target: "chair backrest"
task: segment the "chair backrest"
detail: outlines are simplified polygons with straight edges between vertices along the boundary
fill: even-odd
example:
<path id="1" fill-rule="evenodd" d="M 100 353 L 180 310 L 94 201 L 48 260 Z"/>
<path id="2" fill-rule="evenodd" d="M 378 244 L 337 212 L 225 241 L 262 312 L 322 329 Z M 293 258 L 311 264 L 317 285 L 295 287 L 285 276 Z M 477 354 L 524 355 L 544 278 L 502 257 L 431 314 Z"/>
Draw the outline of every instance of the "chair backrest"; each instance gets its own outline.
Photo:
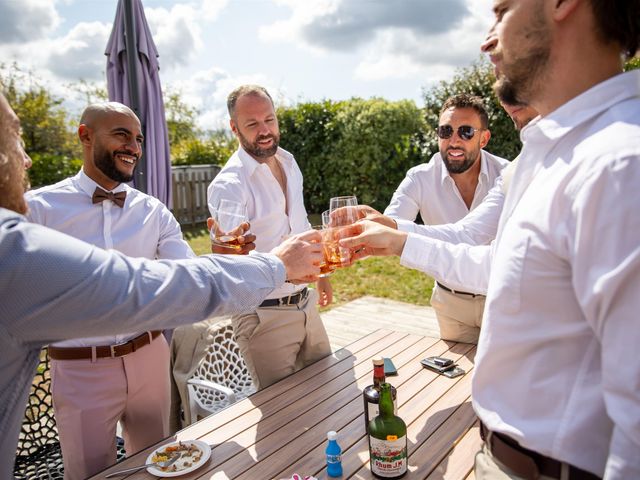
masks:
<path id="1" fill-rule="evenodd" d="M 51 398 L 51 377 L 49 367 L 49 356 L 45 347 L 40 353 L 40 360 L 33 382 L 20 432 L 13 474 L 15 478 L 45 478 L 62 479 L 62 458 L 56 425 L 56 420 L 53 414 L 53 402 Z"/>
<path id="2" fill-rule="evenodd" d="M 255 391 L 251 376 L 242 357 L 239 347 L 233 337 L 233 329 L 230 322 L 222 322 L 209 329 L 210 340 L 204 357 L 200 363 L 192 378 L 206 380 L 229 388 L 235 392 L 238 400 L 244 398 Z M 228 405 L 225 395 L 220 392 L 191 385 L 191 387 L 196 394 L 197 399 L 201 406 L 211 413 L 219 410 Z"/>

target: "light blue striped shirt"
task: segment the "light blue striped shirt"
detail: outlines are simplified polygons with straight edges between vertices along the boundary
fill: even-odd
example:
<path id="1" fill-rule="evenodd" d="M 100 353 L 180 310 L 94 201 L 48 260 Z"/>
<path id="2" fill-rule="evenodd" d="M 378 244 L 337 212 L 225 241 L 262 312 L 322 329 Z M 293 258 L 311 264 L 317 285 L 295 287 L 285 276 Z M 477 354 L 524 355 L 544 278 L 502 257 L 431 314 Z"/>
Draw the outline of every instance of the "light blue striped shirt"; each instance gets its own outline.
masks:
<path id="1" fill-rule="evenodd" d="M 284 284 L 286 274 L 284 266 L 277 257 L 266 253 L 244 256 L 211 255 L 182 261 L 134 259 L 113 251 L 105 251 L 59 232 L 28 222 L 20 214 L 0 208 L 0 349 L 0 478 L 11 478 L 19 430 L 41 347 L 49 343 L 67 338 L 169 328 L 202 320 L 210 316 L 236 313 L 254 309 L 273 289 Z"/>

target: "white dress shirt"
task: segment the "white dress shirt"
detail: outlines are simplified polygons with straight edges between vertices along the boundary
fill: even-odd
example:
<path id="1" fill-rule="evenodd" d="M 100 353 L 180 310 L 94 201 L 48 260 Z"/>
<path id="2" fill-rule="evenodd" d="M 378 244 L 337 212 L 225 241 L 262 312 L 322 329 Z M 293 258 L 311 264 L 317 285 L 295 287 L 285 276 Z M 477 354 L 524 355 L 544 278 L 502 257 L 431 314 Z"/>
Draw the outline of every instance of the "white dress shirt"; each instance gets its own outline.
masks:
<path id="1" fill-rule="evenodd" d="M 440 280 L 452 289 L 486 295 L 489 277 L 491 260 L 491 245 L 485 245 L 493 241 L 496 235 L 498 224 L 504 201 L 502 177 L 498 177 L 494 186 L 479 205 L 457 223 L 432 226 L 428 225 L 418 225 L 407 220 L 397 219 L 398 229 L 410 233 L 408 237 L 400 259 L 401 265 L 421 271 Z"/>
<path id="2" fill-rule="evenodd" d="M 617 76 L 597 85 L 521 131 L 525 144 L 507 196 L 499 227 L 473 381 L 473 405 L 481 420 L 492 430 L 509 435 L 525 447 L 610 479 L 640 479 L 640 356 L 636 353 L 640 342 L 640 172 L 640 70 Z"/>
<path id="3" fill-rule="evenodd" d="M 246 204 L 251 227 L 250 231 L 256 236 L 256 252 L 268 252 L 283 242 L 288 236 L 306 231 L 311 228 L 304 205 L 303 190 L 303 176 L 292 154 L 279 147 L 276 156 L 286 176 L 287 192 L 286 198 L 278 182 L 273 175 L 268 165 L 258 162 L 243 149 L 239 147 L 208 187 L 208 205 L 212 214 L 221 199 L 230 199 Z M 305 286 L 286 283 L 267 298 L 281 298 L 300 290 Z"/>
<path id="4" fill-rule="evenodd" d="M 414 221 L 419 213 L 425 225 L 438 225 L 456 222 L 464 217 L 479 205 L 493 186 L 501 171 L 509 162 L 481 149 L 480 172 L 471 208 L 467 207 L 453 179 L 449 173 L 439 152 L 433 155 L 429 162 L 411 168 L 397 189 L 384 213 L 390 217 Z"/>
<path id="5" fill-rule="evenodd" d="M 98 185 L 81 170 L 78 174 L 55 184 L 30 191 L 25 195 L 29 208 L 28 217 L 30 221 L 55 229 L 101 248 L 117 250 L 131 257 L 140 257 L 150 259 L 177 259 L 194 258 L 195 254 L 183 238 L 179 225 L 169 210 L 158 200 L 122 183 L 113 192 L 125 191 L 127 195 L 124 207 L 120 208 L 108 199 L 98 204 L 92 204 L 92 195 Z M 132 332 L 126 334 L 102 337 L 81 338 L 60 342 L 53 345 L 68 347 L 119 344 L 137 336 L 141 332 Z"/>

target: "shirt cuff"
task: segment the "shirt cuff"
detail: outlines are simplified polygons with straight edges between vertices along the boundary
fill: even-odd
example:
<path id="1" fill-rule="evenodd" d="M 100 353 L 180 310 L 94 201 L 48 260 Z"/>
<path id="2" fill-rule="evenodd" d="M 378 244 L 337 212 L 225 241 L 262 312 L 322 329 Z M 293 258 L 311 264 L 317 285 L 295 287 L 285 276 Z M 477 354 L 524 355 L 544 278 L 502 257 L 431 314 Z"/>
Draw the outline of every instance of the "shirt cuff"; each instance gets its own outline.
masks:
<path id="1" fill-rule="evenodd" d="M 265 257 L 264 258 L 270 265 L 274 273 L 274 288 L 280 287 L 287 281 L 286 274 L 286 269 L 282 261 L 276 255 L 268 253 L 262 253 L 258 255 Z"/>
<path id="2" fill-rule="evenodd" d="M 400 264 L 406 267 L 422 271 L 429 265 L 432 264 L 432 260 L 433 252 L 431 246 L 431 239 L 414 233 L 409 233 L 400 259 Z"/>
<path id="3" fill-rule="evenodd" d="M 413 222 L 405 219 L 393 218 L 396 222 L 398 231 L 401 231 L 409 233 L 413 233 L 416 231 L 415 226 L 416 224 Z"/>

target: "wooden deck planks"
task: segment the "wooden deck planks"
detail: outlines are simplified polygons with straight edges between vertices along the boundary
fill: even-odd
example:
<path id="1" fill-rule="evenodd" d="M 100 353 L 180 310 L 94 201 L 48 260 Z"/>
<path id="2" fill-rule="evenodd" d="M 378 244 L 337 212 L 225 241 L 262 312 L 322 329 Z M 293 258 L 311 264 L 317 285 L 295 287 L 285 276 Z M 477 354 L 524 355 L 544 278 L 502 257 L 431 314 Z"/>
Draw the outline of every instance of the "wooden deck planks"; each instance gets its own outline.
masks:
<path id="1" fill-rule="evenodd" d="M 329 337 L 333 351 L 348 345 L 359 338 L 378 329 L 391 329 L 439 339 L 439 330 L 434 311 L 431 307 L 421 306 L 370 296 L 365 296 L 322 313 L 321 316 Z"/>

